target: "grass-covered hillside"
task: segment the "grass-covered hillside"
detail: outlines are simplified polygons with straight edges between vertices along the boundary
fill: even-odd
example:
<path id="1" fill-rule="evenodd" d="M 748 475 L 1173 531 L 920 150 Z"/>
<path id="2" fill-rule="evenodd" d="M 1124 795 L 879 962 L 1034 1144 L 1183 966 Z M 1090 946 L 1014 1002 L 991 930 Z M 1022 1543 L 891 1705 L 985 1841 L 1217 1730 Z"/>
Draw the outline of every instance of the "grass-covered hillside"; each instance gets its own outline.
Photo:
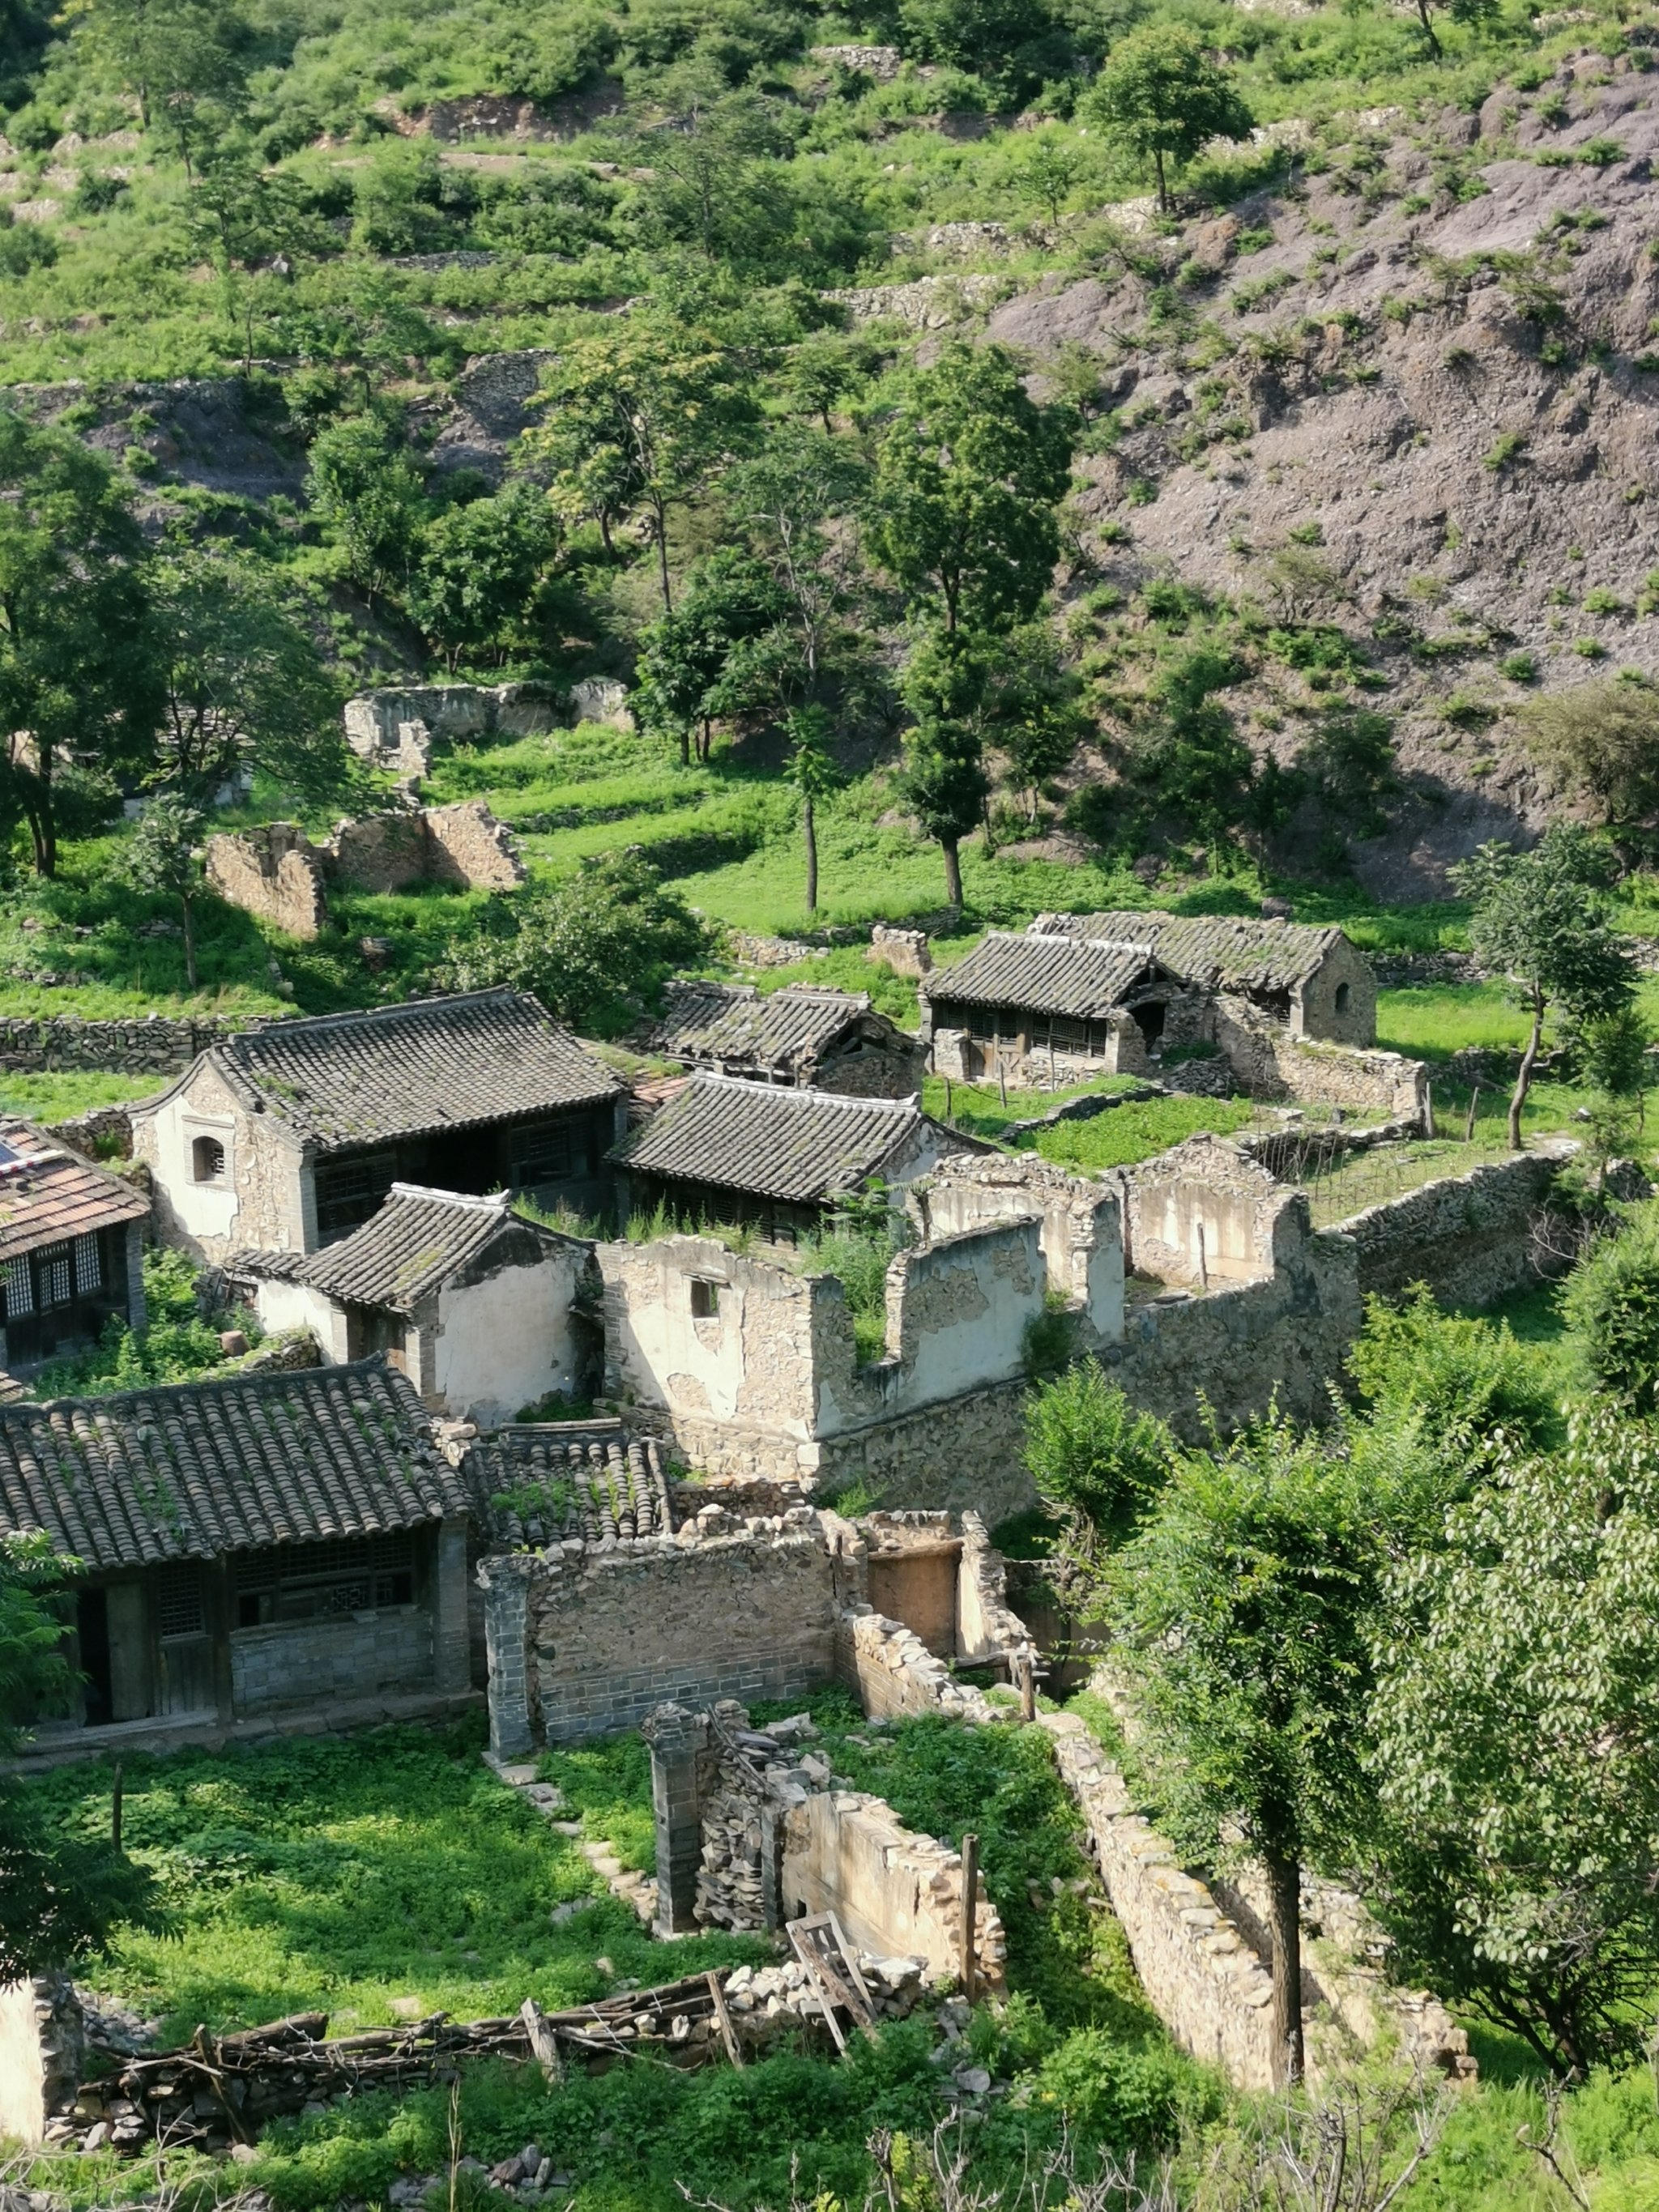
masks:
<path id="1" fill-rule="evenodd" d="M 298 948 L 201 899 L 193 983 L 167 866 L 131 859 L 133 803 L 167 790 L 210 812 L 239 760 L 253 778 L 224 825 L 285 814 L 316 829 L 386 795 L 335 734 L 345 693 L 389 678 L 622 678 L 639 725 L 455 750 L 436 763 L 431 798 L 484 797 L 515 829 L 538 885 L 627 845 L 711 921 L 763 933 L 929 914 L 960 866 L 966 932 L 1055 906 L 1291 897 L 1373 944 L 1456 942 L 1455 907 L 1396 920 L 1482 837 L 1526 834 L 1568 797 L 1641 857 L 1656 732 L 1646 451 L 1655 264 L 1644 230 L 1652 29 L 1639 10 L 1105 4 L 915 0 L 869 11 L 466 5 L 392 12 L 350 0 L 98 0 L 62 15 L 12 0 L 0 68 L 0 389 L 15 412 L 0 476 L 19 486 L 57 471 L 60 542 L 98 548 L 74 622 L 42 581 L 33 647 L 22 611 L 5 626 L 0 817 L 18 890 L 0 921 L 5 1006 L 96 1015 L 188 1000 L 252 1012 L 362 1003 L 464 966 L 482 903 L 450 896 L 337 901 L 331 930 Z M 821 854 L 817 909 L 807 913 L 800 815 L 811 799 Z"/>

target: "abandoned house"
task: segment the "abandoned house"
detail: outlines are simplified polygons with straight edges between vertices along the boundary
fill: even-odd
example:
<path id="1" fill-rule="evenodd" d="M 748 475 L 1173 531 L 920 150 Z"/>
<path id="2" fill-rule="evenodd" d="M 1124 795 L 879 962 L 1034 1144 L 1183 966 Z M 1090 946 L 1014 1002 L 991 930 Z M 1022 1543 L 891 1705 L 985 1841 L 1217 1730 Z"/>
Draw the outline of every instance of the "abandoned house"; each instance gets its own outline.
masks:
<path id="1" fill-rule="evenodd" d="M 308 1328 L 329 1360 L 344 1364 L 378 1352 L 413 1382 L 424 1404 L 432 1410 L 495 1424 L 555 1393 L 574 1395 L 597 1352 L 597 1334 L 584 1327 L 580 1291 L 592 1266 L 589 1244 L 515 1214 L 507 1192 L 480 1197 L 399 1183 L 369 1222 L 315 1254 L 253 1251 L 236 1254 L 223 1264 L 226 1280 L 252 1304 L 267 1331 Z"/>
<path id="2" fill-rule="evenodd" d="M 609 1206 L 608 1148 L 620 1130 L 624 1086 L 526 994 L 501 988 L 349 1013 L 282 1022 L 216 1043 L 167 1091 L 132 1109 L 134 1156 L 148 1162 L 155 1182 L 157 1225 L 163 1238 L 216 1264 L 236 1250 L 312 1252 L 348 1236 L 375 1215 L 397 1181 L 477 1195 L 499 1188 L 532 1196 L 542 1206 L 596 1214 Z"/>
<path id="3" fill-rule="evenodd" d="M 1298 925 L 1286 920 L 1119 911 L 1084 915 L 1041 915 L 1030 926 L 1030 934 L 1142 943 L 1169 973 L 1192 989 L 1244 1000 L 1296 1036 L 1350 1046 L 1370 1047 L 1376 1037 L 1376 983 L 1369 963 L 1339 927 Z"/>
<path id="4" fill-rule="evenodd" d="M 936 1073 L 964 1080 L 1030 1079 L 1032 1063 L 1049 1085 L 1097 1074 L 1144 1071 L 1165 1044 L 1191 1043 L 1203 1037 L 1209 1008 L 1202 994 L 1184 988 L 1143 942 L 994 931 L 963 960 L 921 978 L 922 1042 L 931 1048 Z"/>
<path id="5" fill-rule="evenodd" d="M 55 1553 L 80 1561 L 69 1656 L 78 1682 L 75 1711 L 36 1725 L 42 1748 L 64 1734 L 141 1721 L 224 1724 L 283 1708 L 392 1695 L 437 1701 L 469 1692 L 467 1492 L 434 1444 L 430 1424 L 407 1378 L 375 1359 L 346 1367 L 259 1374 L 97 1398 L 0 1406 L 0 1534 L 46 1533 Z"/>
<path id="6" fill-rule="evenodd" d="M 839 1203 L 878 1180 L 895 1194 L 949 1153 L 988 1149 L 925 1115 L 915 1102 L 853 1097 L 813 1090 L 767 1086 L 720 1075 L 698 1075 L 615 1148 L 619 1220 L 662 1206 L 679 1221 L 755 1225 L 768 1240 L 790 1242 L 820 1227 Z"/>
<path id="7" fill-rule="evenodd" d="M 867 994 L 795 986 L 763 994 L 751 986 L 689 980 L 668 985 L 665 1015 L 653 1039 L 653 1049 L 690 1067 L 764 1082 L 863 1097 L 903 1098 L 919 1094 L 926 1064 L 925 1049 L 916 1039 L 873 1008 Z"/>
<path id="8" fill-rule="evenodd" d="M 27 1121 L 0 1117 L 0 1370 L 16 1376 L 96 1341 L 112 1317 L 138 1328 L 146 1320 L 141 1261 L 143 1225 L 150 1212 L 149 1200 L 131 1183 L 94 1165 Z"/>

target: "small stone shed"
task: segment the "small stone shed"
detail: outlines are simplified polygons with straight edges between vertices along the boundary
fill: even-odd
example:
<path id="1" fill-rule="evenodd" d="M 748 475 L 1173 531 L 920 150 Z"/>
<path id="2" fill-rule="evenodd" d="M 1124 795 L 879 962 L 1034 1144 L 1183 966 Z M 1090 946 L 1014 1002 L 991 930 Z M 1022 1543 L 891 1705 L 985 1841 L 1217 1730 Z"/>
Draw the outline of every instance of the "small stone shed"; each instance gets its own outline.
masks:
<path id="1" fill-rule="evenodd" d="M 1165 913 L 1121 910 L 1083 915 L 1041 914 L 1030 926 L 1030 934 L 1142 943 L 1169 973 L 1193 989 L 1243 999 L 1299 1036 L 1354 1047 L 1370 1047 L 1376 1037 L 1376 982 L 1369 963 L 1339 927 L 1298 924 L 1281 919 L 1175 915 Z"/>
<path id="2" fill-rule="evenodd" d="M 99 1168 L 23 1120 L 0 1117 L 0 1370 L 15 1376 L 95 1341 L 112 1316 L 137 1328 L 146 1319 L 141 1260 L 143 1228 L 150 1211 L 149 1199 L 131 1183 Z"/>
<path id="3" fill-rule="evenodd" d="M 924 1045 L 874 1008 L 867 994 L 796 985 L 763 994 L 752 986 L 682 980 L 669 985 L 665 1015 L 653 1039 L 653 1049 L 692 1067 L 769 1083 L 856 1096 L 906 1099 L 919 1094 L 927 1063 Z"/>
<path id="4" fill-rule="evenodd" d="M 1143 1072 L 1163 1043 L 1194 1042 L 1202 1035 L 1206 1008 L 1201 995 L 1185 991 L 1146 941 L 1106 935 L 1085 938 L 1033 933 L 993 932 L 963 960 L 921 979 L 922 1040 L 931 1047 L 935 1072 L 970 1082 L 999 1074 L 1024 1081 L 1033 1063 L 1045 1081 L 1072 1080 L 1104 1073 Z"/>
<path id="5" fill-rule="evenodd" d="M 792 1242 L 819 1227 L 838 1201 L 878 1178 L 896 1193 L 950 1153 L 989 1149 L 922 1114 L 915 1102 L 850 1097 L 811 1089 L 785 1089 L 716 1075 L 700 1075 L 615 1148 L 619 1220 L 662 1202 L 682 1220 L 754 1224 L 771 1241 Z"/>
<path id="6" fill-rule="evenodd" d="M 624 1089 L 617 1078 L 552 1021 L 532 995 L 496 989 L 281 1024 L 229 1038 L 205 1052 L 170 1089 L 132 1110 L 134 1157 L 148 1162 L 155 1182 L 157 1226 L 164 1239 L 217 1264 L 239 1249 L 311 1253 L 363 1225 L 400 1182 L 477 1195 L 499 1188 L 592 1215 L 609 1208 L 607 1149 L 620 1129 Z"/>
<path id="7" fill-rule="evenodd" d="M 348 1363 L 377 1351 L 413 1382 L 426 1407 L 493 1425 L 556 1392 L 574 1394 L 598 1352 L 597 1333 L 582 1326 L 580 1293 L 592 1268 L 591 1245 L 514 1213 L 507 1192 L 477 1197 L 399 1182 L 372 1219 L 344 1239 L 313 1254 L 254 1251 L 234 1255 L 222 1270 L 228 1281 L 242 1288 L 267 1330 L 307 1328 L 332 1361 Z"/>
<path id="8" fill-rule="evenodd" d="M 79 1561 L 68 1656 L 82 1683 L 73 1714 L 36 1724 L 37 1750 L 120 1737 L 134 1723 L 232 1723 L 283 1709 L 381 1695 L 448 1697 L 469 1691 L 466 1487 L 436 1448 L 430 1423 L 408 1380 L 376 1358 L 343 1368 L 267 1373 L 93 1399 L 0 1406 L 0 1534 L 46 1533 L 55 1553 Z"/>

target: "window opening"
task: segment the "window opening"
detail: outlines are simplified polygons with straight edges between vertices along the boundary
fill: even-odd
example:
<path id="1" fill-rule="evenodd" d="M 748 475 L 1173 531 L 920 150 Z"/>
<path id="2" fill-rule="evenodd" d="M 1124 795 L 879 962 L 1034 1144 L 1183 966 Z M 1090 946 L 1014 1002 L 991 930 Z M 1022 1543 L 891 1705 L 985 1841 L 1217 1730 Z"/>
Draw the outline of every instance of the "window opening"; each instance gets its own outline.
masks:
<path id="1" fill-rule="evenodd" d="M 721 1285 L 717 1282 L 708 1279 L 692 1278 L 690 1283 L 690 1309 L 693 1318 L 709 1319 L 718 1318 Z"/>
<path id="2" fill-rule="evenodd" d="M 221 1139 L 207 1135 L 198 1135 L 192 1140 L 191 1152 L 193 1180 L 198 1183 L 212 1183 L 224 1181 L 226 1168 L 226 1148 Z"/>

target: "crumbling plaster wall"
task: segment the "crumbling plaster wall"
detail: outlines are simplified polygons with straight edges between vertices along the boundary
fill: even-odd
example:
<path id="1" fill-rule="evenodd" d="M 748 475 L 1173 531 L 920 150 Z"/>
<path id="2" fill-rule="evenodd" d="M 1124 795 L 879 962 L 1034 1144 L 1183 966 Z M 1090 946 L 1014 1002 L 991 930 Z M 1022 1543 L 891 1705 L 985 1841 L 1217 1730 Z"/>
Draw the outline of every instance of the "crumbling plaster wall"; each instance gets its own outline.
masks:
<path id="1" fill-rule="evenodd" d="M 489 1425 L 499 1424 L 554 1391 L 575 1392 L 585 1353 L 579 1297 L 591 1267 L 592 1246 L 576 1238 L 546 1237 L 526 1224 L 493 1240 L 485 1255 L 458 1272 L 423 1303 L 416 1317 L 420 1341 L 416 1384 L 428 1402 Z"/>
<path id="2" fill-rule="evenodd" d="M 1124 1175 L 1122 1184 L 1128 1261 L 1135 1273 L 1174 1285 L 1200 1285 L 1216 1281 L 1250 1282 L 1270 1277 L 1305 1244 L 1310 1231 L 1306 1194 L 1285 1187 L 1228 1140 L 1201 1133 Z"/>
<path id="3" fill-rule="evenodd" d="M 0 2141 L 9 2139 L 32 2149 L 42 2142 L 48 2117 L 72 2103 L 86 2058 L 82 2013 L 71 1981 L 62 1973 L 50 1972 L 0 1986 Z"/>
<path id="4" fill-rule="evenodd" d="M 216 1264 L 237 1249 L 299 1252 L 307 1249 L 307 1222 L 315 1218 L 311 1165 L 301 1146 L 287 1139 L 272 1117 L 248 1115 L 210 1063 L 204 1060 L 160 1100 L 132 1109 L 133 1158 L 148 1164 L 154 1180 L 154 1222 L 159 1241 L 186 1249 L 198 1260 Z M 209 1138 L 224 1147 L 224 1172 L 210 1182 L 196 1180 L 194 1147 L 198 1138 Z"/>
<path id="5" fill-rule="evenodd" d="M 994 1223 L 1038 1217 L 1048 1288 L 1076 1309 L 1095 1343 L 1115 1341 L 1122 1334 L 1124 1271 L 1121 1201 L 1116 1188 L 1075 1176 L 1034 1154 L 961 1156 L 942 1163 L 934 1175 L 913 1186 L 906 1196 L 910 1216 L 923 1237 L 950 1237 Z"/>

